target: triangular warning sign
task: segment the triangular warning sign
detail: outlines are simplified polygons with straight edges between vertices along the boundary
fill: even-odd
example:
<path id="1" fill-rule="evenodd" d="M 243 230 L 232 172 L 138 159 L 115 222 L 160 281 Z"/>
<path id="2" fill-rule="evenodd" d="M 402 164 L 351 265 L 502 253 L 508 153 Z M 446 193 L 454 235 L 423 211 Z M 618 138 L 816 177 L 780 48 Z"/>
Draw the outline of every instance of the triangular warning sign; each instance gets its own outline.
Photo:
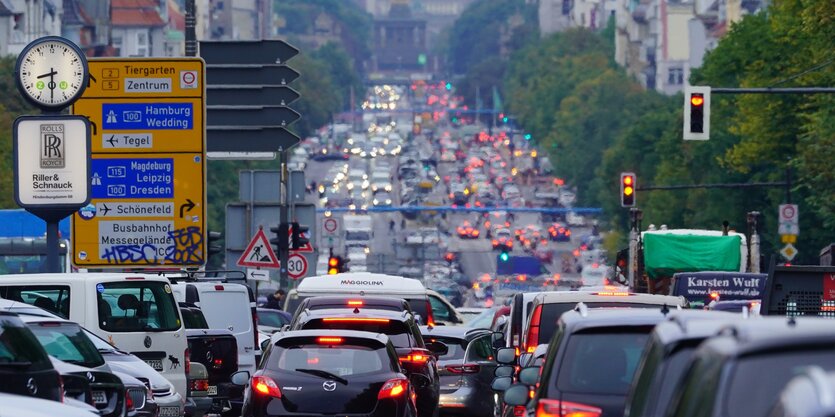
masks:
<path id="1" fill-rule="evenodd" d="M 237 266 L 245 267 L 280 268 L 279 261 L 266 236 L 262 228 L 256 234 L 248 245 L 241 257 L 237 262 Z"/>
<path id="2" fill-rule="evenodd" d="M 290 252 L 295 253 L 311 253 L 315 251 L 310 243 L 310 241 L 309 232 L 304 232 L 303 234 L 302 232 L 302 237 L 307 238 L 308 242 L 302 245 L 303 246 L 299 249 L 295 249 L 290 251 Z M 289 235 L 291 238 L 292 234 L 292 226 L 290 226 L 288 230 L 289 230 Z"/>

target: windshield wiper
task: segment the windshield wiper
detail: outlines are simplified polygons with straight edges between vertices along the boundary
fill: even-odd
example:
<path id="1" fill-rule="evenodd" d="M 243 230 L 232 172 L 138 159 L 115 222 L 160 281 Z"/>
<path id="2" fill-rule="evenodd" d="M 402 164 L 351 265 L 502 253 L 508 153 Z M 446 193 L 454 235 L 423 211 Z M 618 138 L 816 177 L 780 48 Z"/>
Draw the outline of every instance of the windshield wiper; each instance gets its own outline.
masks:
<path id="1" fill-rule="evenodd" d="M 32 366 L 32 362 L 28 361 L 11 361 L 3 362 L 5 361 L 0 361 L 0 367 L 5 367 L 26 368 Z"/>
<path id="2" fill-rule="evenodd" d="M 328 379 L 331 379 L 339 382 L 344 385 L 348 385 L 348 381 L 345 379 L 337 375 L 327 371 L 315 369 L 296 368 L 295 371 L 309 374 L 317 376 Z"/>

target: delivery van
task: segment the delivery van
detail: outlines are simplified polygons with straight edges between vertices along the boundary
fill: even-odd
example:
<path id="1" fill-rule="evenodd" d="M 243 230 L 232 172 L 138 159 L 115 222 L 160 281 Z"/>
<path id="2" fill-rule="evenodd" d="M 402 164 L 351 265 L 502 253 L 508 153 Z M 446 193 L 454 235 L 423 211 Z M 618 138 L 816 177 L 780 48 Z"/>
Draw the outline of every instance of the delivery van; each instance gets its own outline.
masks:
<path id="1" fill-rule="evenodd" d="M 166 378 L 184 399 L 187 395 L 188 351 L 186 336 L 179 309 L 173 295 L 169 281 L 165 277 L 151 275 L 116 273 L 55 273 L 51 274 L 20 274 L 0 276 L 0 298 L 24 302 L 44 309 L 76 322 L 119 349 L 130 353 L 140 358 Z"/>
<path id="2" fill-rule="evenodd" d="M 397 276 L 362 272 L 350 272 L 334 275 L 316 276 L 304 278 L 296 289 L 290 290 L 285 299 L 284 310 L 292 314 L 297 313 L 297 308 L 303 299 L 316 296 L 355 294 L 361 295 L 388 296 L 406 299 L 409 303 L 413 312 L 421 317 L 421 323 L 434 325 L 439 323 L 448 324 L 459 324 L 463 322 L 450 302 L 435 291 L 427 290 L 419 280 Z"/>

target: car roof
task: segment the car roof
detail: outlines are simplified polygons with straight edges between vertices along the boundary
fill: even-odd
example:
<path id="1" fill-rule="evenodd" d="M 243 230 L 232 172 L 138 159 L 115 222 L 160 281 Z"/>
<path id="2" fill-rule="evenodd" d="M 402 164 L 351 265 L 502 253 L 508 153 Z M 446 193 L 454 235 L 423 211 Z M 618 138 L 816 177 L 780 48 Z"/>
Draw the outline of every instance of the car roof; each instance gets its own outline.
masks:
<path id="1" fill-rule="evenodd" d="M 320 336 L 335 337 L 345 337 L 366 339 L 378 341 L 384 345 L 388 343 L 389 339 L 387 335 L 380 333 L 374 333 L 365 331 L 351 330 L 331 330 L 314 329 L 310 330 L 295 330 L 275 333 L 272 338 L 272 344 L 282 339 L 296 337 L 316 337 Z"/>
<path id="2" fill-rule="evenodd" d="M 685 340 L 704 339 L 716 334 L 721 330 L 736 320 L 743 320 L 742 315 L 728 312 L 700 310 L 681 310 L 679 311 L 672 311 L 667 318 L 656 326 L 653 332 L 657 339 L 665 345 L 675 344 Z"/>
<path id="3" fill-rule="evenodd" d="M 404 295 L 425 294 L 426 289 L 420 281 L 415 279 L 389 275 L 364 272 L 350 272 L 340 274 L 335 277 L 331 275 L 307 277 L 301 281 L 296 290 L 299 294 L 314 293 L 354 293 L 362 291 L 367 294 L 400 294 Z"/>
<path id="4" fill-rule="evenodd" d="M 169 283 L 168 279 L 163 276 L 150 274 L 132 273 L 97 272 L 95 273 L 50 273 L 28 274 L 11 274 L 3 276 L 3 285 L 20 285 L 20 281 L 24 281 L 26 285 L 53 285 L 57 281 L 93 281 L 97 283 L 104 282 L 121 282 L 126 280 L 126 278 L 131 278 L 149 281 L 155 281 Z"/>
<path id="5" fill-rule="evenodd" d="M 835 320 L 821 318 L 805 317 L 801 318 L 769 317 L 758 316 L 747 320 L 742 320 L 731 323 L 720 331 L 719 336 L 708 339 L 702 345 L 702 349 L 711 350 L 725 356 L 745 356 L 770 351 L 788 351 L 796 347 L 824 344 L 831 346 L 835 341 Z"/>
<path id="6" fill-rule="evenodd" d="M 340 296 L 331 295 L 327 296 L 316 296 L 305 299 L 304 302 L 307 308 L 325 306 L 333 306 L 336 308 L 351 308 L 355 307 L 364 308 L 372 308 L 368 306 L 379 306 L 402 307 L 404 303 L 408 306 L 407 302 L 404 298 L 375 296 L 368 296 L 353 294 L 348 294 Z M 362 301 L 362 305 L 356 306 L 347 305 L 347 301 Z"/>
<path id="7" fill-rule="evenodd" d="M 571 333 L 595 328 L 618 327 L 654 326 L 665 319 L 666 315 L 663 313 L 661 308 L 657 309 L 618 307 L 613 308 L 606 307 L 600 308 L 577 309 L 564 313 L 560 318 L 560 322 L 564 323 L 568 332 Z"/>
<path id="8" fill-rule="evenodd" d="M 534 301 L 534 305 L 545 304 L 591 302 L 613 302 L 642 304 L 667 305 L 671 307 L 680 306 L 686 306 L 688 302 L 684 297 L 639 293 L 633 293 L 618 291 L 558 291 L 544 292 L 537 295 Z"/>
<path id="9" fill-rule="evenodd" d="M 421 333 L 424 338 L 429 337 L 444 337 L 470 340 L 479 336 L 490 334 L 490 330 L 486 329 L 470 328 L 462 326 L 419 326 Z"/>
<path id="10" fill-rule="evenodd" d="M 5 299 L 0 298 L 0 312 L 4 312 L 13 313 L 21 315 L 38 316 L 50 318 L 63 318 L 53 313 L 30 304 L 18 301 Z"/>
<path id="11" fill-rule="evenodd" d="M 74 324 L 78 324 L 76 323 L 62 318 L 54 317 L 49 317 L 29 314 L 23 313 L 18 316 L 26 323 L 51 322 L 49 323 L 56 322 Z"/>

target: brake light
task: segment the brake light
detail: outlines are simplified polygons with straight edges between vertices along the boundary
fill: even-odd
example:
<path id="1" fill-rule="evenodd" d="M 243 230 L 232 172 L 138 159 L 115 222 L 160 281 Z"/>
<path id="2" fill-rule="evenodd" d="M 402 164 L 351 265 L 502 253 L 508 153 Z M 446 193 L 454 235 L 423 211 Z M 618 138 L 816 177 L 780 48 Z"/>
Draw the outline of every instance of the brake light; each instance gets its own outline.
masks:
<path id="1" fill-rule="evenodd" d="M 221 359 L 217 358 L 213 360 L 213 367 L 216 369 L 218 369 L 222 367 L 223 365 L 223 359 Z"/>
<path id="2" fill-rule="evenodd" d="M 208 379 L 199 379 L 197 380 L 192 380 L 191 383 L 191 391 L 208 391 L 209 383 Z"/>
<path id="3" fill-rule="evenodd" d="M 319 362 L 319 358 L 317 357 L 313 357 L 315 358 L 311 358 L 307 359 L 307 363 L 310 364 L 318 364 Z"/>
<path id="4" fill-rule="evenodd" d="M 527 411 L 525 406 L 514 406 L 513 411 L 513 416 L 516 417 L 521 417 L 526 416 L 526 411 Z"/>
<path id="5" fill-rule="evenodd" d="M 531 317 L 530 328 L 528 331 L 527 337 L 523 346 L 527 348 L 526 351 L 532 352 L 531 348 L 535 349 L 539 342 L 539 333 L 542 310 L 542 304 L 537 305 L 533 312 Z"/>
<path id="6" fill-rule="evenodd" d="M 143 280 L 146 278 L 142 277 L 126 277 L 125 280 Z"/>
<path id="7" fill-rule="evenodd" d="M 408 363 L 423 364 L 429 361 L 429 355 L 421 353 L 414 353 L 407 355 L 400 357 L 400 363 Z"/>
<path id="8" fill-rule="evenodd" d="M 564 401 L 544 399 L 540 399 L 537 406 L 535 417 L 600 417 L 602 413 L 602 409 L 596 407 L 578 403 Z"/>
<path id="9" fill-rule="evenodd" d="M 322 344 L 340 344 L 344 341 L 342 337 L 318 337 L 317 339 L 317 343 Z"/>
<path id="10" fill-rule="evenodd" d="M 187 347 L 184 352 L 183 360 L 185 365 L 184 366 L 185 373 L 187 376 L 190 372 L 190 351 Z"/>
<path id="11" fill-rule="evenodd" d="M 381 399 L 395 398 L 400 396 L 404 394 L 408 389 L 408 380 L 404 378 L 395 378 L 387 381 L 380 390 L 378 394 L 378 400 Z"/>
<path id="12" fill-rule="evenodd" d="M 628 292 L 598 292 L 594 294 L 600 296 L 627 296 L 634 295 Z"/>
<path id="13" fill-rule="evenodd" d="M 427 313 L 426 324 L 433 327 L 435 326 L 434 317 L 432 307 L 430 302 L 428 299 L 425 301 L 426 309 Z"/>
<path id="14" fill-rule="evenodd" d="M 480 366 L 477 364 L 464 364 L 462 365 L 448 365 L 444 368 L 448 371 L 457 374 L 472 374 L 480 372 Z"/>
<path id="15" fill-rule="evenodd" d="M 364 304 L 362 300 L 349 300 L 347 303 L 348 306 L 363 306 L 363 304 Z"/>
<path id="16" fill-rule="evenodd" d="M 329 323 L 375 323 L 383 323 L 387 324 L 391 321 L 389 319 L 375 318 L 324 318 L 322 322 Z"/>
<path id="17" fill-rule="evenodd" d="M 130 395 L 130 394 L 126 389 L 125 394 L 125 406 L 127 411 L 132 411 L 136 408 L 135 407 L 133 400 Z"/>
<path id="18" fill-rule="evenodd" d="M 254 376 L 251 381 L 251 385 L 256 394 L 264 395 L 276 398 L 282 398 L 281 392 L 278 386 L 275 381 L 271 378 L 266 376 Z"/>

